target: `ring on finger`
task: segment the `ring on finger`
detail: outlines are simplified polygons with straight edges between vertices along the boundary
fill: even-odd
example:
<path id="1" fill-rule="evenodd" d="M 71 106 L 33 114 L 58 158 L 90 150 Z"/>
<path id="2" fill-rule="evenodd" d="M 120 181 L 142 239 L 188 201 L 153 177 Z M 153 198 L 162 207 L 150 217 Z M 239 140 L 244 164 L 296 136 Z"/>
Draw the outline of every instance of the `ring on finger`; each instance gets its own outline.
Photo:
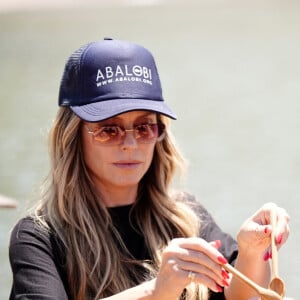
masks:
<path id="1" fill-rule="evenodd" d="M 196 275 L 193 271 L 189 271 L 188 276 L 188 278 L 191 280 L 189 281 L 193 281 L 194 280 Z"/>

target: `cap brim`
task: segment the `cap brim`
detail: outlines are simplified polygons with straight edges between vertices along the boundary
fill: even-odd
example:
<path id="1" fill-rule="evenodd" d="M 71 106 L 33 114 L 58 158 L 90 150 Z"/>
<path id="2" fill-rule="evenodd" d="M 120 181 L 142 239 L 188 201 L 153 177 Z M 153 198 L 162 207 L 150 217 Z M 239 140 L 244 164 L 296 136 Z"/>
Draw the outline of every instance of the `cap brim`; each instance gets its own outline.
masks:
<path id="1" fill-rule="evenodd" d="M 167 105 L 164 101 L 160 101 L 140 99 L 116 99 L 114 100 L 110 100 L 102 101 L 80 106 L 69 106 L 72 110 L 77 116 L 85 121 L 90 122 L 98 122 L 115 116 L 126 112 L 138 110 L 144 110 L 156 112 L 164 115 L 173 119 L 177 119 L 176 115 Z"/>

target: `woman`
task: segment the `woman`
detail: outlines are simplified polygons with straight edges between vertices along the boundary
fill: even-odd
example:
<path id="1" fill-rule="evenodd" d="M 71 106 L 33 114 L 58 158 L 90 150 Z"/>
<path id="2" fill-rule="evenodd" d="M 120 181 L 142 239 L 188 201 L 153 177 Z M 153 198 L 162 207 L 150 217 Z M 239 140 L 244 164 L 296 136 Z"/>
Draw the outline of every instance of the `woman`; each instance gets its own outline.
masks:
<path id="1" fill-rule="evenodd" d="M 185 193 L 171 193 L 170 185 L 176 169 L 183 165 L 183 160 L 173 141 L 169 129 L 169 120 L 177 117 L 164 101 L 159 78 L 153 57 L 149 51 L 138 45 L 108 38 L 103 41 L 90 43 L 75 51 L 66 63 L 59 94 L 59 110 L 50 135 L 51 170 L 40 202 L 31 215 L 19 221 L 12 232 L 10 246 L 10 258 L 13 274 L 13 284 L 10 299 L 108 299 L 112 300 L 157 299 L 171 300 L 180 299 L 247 299 L 255 296 L 255 292 L 229 276 L 222 267 L 227 261 L 261 285 L 266 287 L 270 278 L 269 264 L 271 227 L 270 222 L 270 211 L 274 210 L 277 217 L 276 239 L 278 248 L 286 241 L 289 233 L 287 212 L 273 204 L 266 204 L 247 220 L 239 231 L 236 241 L 220 229 L 206 210 L 192 196 Z"/>

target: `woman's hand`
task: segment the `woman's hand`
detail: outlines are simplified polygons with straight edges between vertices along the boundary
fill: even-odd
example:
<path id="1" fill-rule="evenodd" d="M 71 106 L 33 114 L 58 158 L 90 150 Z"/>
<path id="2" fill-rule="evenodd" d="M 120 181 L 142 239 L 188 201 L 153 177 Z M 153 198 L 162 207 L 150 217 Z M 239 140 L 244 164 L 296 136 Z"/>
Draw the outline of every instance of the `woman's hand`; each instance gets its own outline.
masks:
<path id="1" fill-rule="evenodd" d="M 182 293 L 183 289 L 193 281 L 204 285 L 216 292 L 221 292 L 223 287 L 229 285 L 229 276 L 225 270 L 221 267 L 220 263 L 226 263 L 226 259 L 224 257 L 217 249 L 220 245 L 219 241 L 209 243 L 200 238 L 180 238 L 172 240 L 162 253 L 162 259 L 161 266 L 156 279 L 155 293 L 159 299 L 175 299 Z M 170 289 L 166 289 L 166 287 L 170 287 Z"/>
<path id="2" fill-rule="evenodd" d="M 271 251 L 271 235 L 272 231 L 271 220 L 271 211 L 275 212 L 276 218 L 275 238 L 276 244 L 278 249 L 285 243 L 288 238 L 289 234 L 289 227 L 288 223 L 290 218 L 286 211 L 282 208 L 273 203 L 268 203 L 264 205 L 257 211 L 248 219 L 244 223 L 240 229 L 237 238 L 239 246 L 239 252 L 249 252 L 253 251 L 256 255 L 261 253 L 264 260 L 268 260 L 272 256 Z"/>
<path id="3" fill-rule="evenodd" d="M 275 231 L 275 239 L 278 249 L 285 243 L 289 235 L 289 228 L 288 224 L 289 220 L 289 216 L 285 210 L 273 203 L 267 203 L 258 210 L 248 219 L 244 222 L 239 231 L 237 237 L 239 253 L 235 263 L 235 268 L 254 281 L 259 285 L 263 287 L 267 287 L 270 281 L 270 264 L 266 262 L 272 257 L 271 250 L 271 235 L 273 229 Z M 253 299 L 253 297 L 257 297 L 257 293 L 251 288 L 247 286 L 233 276 L 229 288 L 225 288 L 225 295 L 226 299 Z M 274 212 L 276 216 L 276 227 L 272 229 L 271 222 L 271 212 Z"/>

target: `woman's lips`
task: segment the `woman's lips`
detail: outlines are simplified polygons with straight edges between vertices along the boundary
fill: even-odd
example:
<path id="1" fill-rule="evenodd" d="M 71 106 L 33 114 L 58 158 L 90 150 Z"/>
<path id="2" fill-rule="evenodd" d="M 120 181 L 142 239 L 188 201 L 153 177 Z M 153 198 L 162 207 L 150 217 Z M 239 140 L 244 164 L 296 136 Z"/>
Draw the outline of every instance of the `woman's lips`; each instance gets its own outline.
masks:
<path id="1" fill-rule="evenodd" d="M 134 169 L 138 167 L 141 163 L 140 161 L 120 161 L 113 163 L 116 167 L 124 169 Z"/>

